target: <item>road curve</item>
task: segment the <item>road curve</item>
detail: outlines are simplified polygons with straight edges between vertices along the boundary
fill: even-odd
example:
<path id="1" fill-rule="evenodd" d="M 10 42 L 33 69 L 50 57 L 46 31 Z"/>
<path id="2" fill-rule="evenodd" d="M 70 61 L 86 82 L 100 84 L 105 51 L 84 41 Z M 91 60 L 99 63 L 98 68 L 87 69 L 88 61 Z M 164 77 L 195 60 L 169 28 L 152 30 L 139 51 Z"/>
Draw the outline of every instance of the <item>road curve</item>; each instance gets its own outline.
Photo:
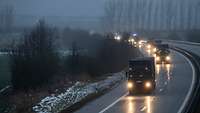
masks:
<path id="1" fill-rule="evenodd" d="M 200 42 L 199 45 L 195 44 L 197 45 L 187 44 L 183 44 L 176 42 L 167 42 L 171 44 L 170 45 L 176 46 L 184 49 L 192 52 L 200 56 Z"/>
<path id="2" fill-rule="evenodd" d="M 170 65 L 163 65 L 165 66 L 157 65 L 156 68 L 156 73 L 157 71 L 156 80 L 157 85 L 156 89 L 155 94 L 149 95 L 139 95 L 131 96 L 127 95 L 126 82 L 121 83 L 121 84 L 106 94 L 87 104 L 83 107 L 75 112 L 76 113 L 177 113 L 181 107 L 189 90 L 191 85 L 194 71 L 191 65 L 188 60 L 184 56 L 174 51 L 173 50 L 172 55 L 173 63 Z"/>

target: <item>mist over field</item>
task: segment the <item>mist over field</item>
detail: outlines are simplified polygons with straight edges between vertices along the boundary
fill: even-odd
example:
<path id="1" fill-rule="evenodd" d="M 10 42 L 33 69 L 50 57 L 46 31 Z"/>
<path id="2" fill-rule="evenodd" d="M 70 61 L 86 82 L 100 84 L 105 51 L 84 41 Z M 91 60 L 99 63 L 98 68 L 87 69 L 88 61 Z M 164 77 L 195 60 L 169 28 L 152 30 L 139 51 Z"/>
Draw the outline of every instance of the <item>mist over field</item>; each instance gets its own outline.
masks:
<path id="1" fill-rule="evenodd" d="M 16 20 L 15 25 L 18 26 L 29 26 L 36 22 L 38 19 L 43 18 L 50 23 L 57 26 L 64 27 L 67 25 L 74 27 L 79 27 L 84 28 L 84 27 L 88 28 L 88 26 L 91 28 L 97 28 L 97 27 L 99 20 L 99 16 L 103 16 L 103 10 L 104 0 L 83 0 L 85 1 L 79 0 L 1 0 L 0 3 L 0 9 L 7 5 L 11 5 L 14 9 L 15 18 Z"/>
<path id="2" fill-rule="evenodd" d="M 198 13 L 200 9 L 200 2 L 197 0 L 83 0 L 36 0 L 0 0 L 0 9 L 3 9 L 6 5 L 12 6 L 14 10 L 15 24 L 17 26 L 29 26 L 36 22 L 38 19 L 43 18 L 51 24 L 56 25 L 62 27 L 69 26 L 77 28 L 91 29 L 98 30 L 102 30 L 102 19 L 107 18 L 107 13 L 106 7 L 110 7 L 110 13 L 115 11 L 119 12 L 113 15 L 114 21 L 118 21 L 116 26 L 121 28 L 119 29 L 132 30 L 181 30 L 194 29 L 199 28 L 200 24 L 200 14 Z M 114 28 L 115 30 L 120 28 Z"/>

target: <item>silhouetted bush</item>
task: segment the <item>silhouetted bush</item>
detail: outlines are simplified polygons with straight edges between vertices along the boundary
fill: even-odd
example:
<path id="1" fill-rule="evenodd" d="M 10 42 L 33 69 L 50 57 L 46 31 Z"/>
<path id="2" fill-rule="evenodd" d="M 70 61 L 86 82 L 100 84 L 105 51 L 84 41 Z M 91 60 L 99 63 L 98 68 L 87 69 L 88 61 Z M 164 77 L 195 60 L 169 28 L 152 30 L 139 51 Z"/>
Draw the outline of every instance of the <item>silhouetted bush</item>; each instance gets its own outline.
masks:
<path id="1" fill-rule="evenodd" d="M 120 42 L 117 41 L 112 39 L 106 39 L 102 41 L 101 46 L 98 51 L 100 51 L 99 52 L 97 56 L 98 62 L 100 62 L 101 67 L 101 71 L 103 71 L 103 73 L 117 72 L 122 70 L 128 66 L 128 61 L 133 58 L 137 57 L 141 55 L 139 51 L 139 50 L 132 46 L 127 44 L 127 43 L 122 41 Z"/>
<path id="2" fill-rule="evenodd" d="M 54 50 L 54 39 L 56 35 L 54 31 L 46 25 L 44 21 L 39 21 L 39 22 L 36 27 L 33 28 L 32 31 L 24 34 L 24 40 L 16 47 L 11 55 L 12 63 L 11 67 L 12 73 L 12 84 L 15 89 L 24 89 L 35 88 L 43 84 L 48 82 L 53 75 L 57 72 L 58 66 L 58 57 L 55 51 Z"/>
<path id="3" fill-rule="evenodd" d="M 130 45 L 123 41 L 117 41 L 113 39 L 109 38 L 105 38 L 104 36 L 101 36 L 101 40 L 98 40 L 98 46 L 94 46 L 93 49 L 95 49 L 96 53 L 95 55 L 91 55 L 90 52 L 92 51 L 88 51 L 88 54 L 84 54 L 81 48 L 76 46 L 75 45 L 74 47 L 72 43 L 71 53 L 72 54 L 68 56 L 65 62 L 65 68 L 67 72 L 68 73 L 73 76 L 77 76 L 82 73 L 86 73 L 90 75 L 92 77 L 97 77 L 99 76 L 107 73 L 118 72 L 122 70 L 128 66 L 128 60 L 132 58 L 134 58 L 140 55 L 140 52 L 134 47 Z M 87 50 L 92 50 L 89 48 L 87 48 Z"/>
<path id="4" fill-rule="evenodd" d="M 71 48 L 72 43 L 76 42 L 77 46 L 78 44 L 79 49 L 84 49 L 88 51 L 89 56 L 93 56 L 96 55 L 97 49 L 100 45 L 101 41 L 104 37 L 102 35 L 95 33 L 92 34 L 87 31 L 84 30 L 74 29 L 65 28 L 63 31 L 61 38 L 62 38 L 62 42 L 61 42 L 64 47 L 62 48 L 67 48 L 67 49 Z"/>
<path id="5" fill-rule="evenodd" d="M 102 73 L 100 73 L 101 71 L 101 67 L 100 69 L 99 63 L 98 63 L 96 58 L 93 58 L 89 56 L 83 55 L 85 56 L 73 56 L 71 55 L 67 57 L 66 64 L 66 69 L 67 73 L 68 73 L 74 76 L 78 76 L 80 74 L 87 74 L 91 76 L 92 77 L 98 76 Z"/>

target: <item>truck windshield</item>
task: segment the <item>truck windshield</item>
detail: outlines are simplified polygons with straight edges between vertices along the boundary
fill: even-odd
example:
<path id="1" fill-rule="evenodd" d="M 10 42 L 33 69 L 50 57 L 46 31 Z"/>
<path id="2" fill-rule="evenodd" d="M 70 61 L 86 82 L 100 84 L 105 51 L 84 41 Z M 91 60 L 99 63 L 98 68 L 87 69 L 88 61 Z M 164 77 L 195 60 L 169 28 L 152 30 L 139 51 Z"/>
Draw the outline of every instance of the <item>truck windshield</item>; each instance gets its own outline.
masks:
<path id="1" fill-rule="evenodd" d="M 170 52 L 166 49 L 161 49 L 157 51 L 156 54 L 159 55 L 168 55 L 169 53 Z"/>
<path id="2" fill-rule="evenodd" d="M 152 67 L 151 62 L 147 61 L 133 61 L 135 62 L 130 62 L 129 67 L 130 65 L 131 70 L 129 70 L 129 73 L 135 77 L 137 77 L 141 75 L 147 76 L 151 76 L 152 74 Z"/>

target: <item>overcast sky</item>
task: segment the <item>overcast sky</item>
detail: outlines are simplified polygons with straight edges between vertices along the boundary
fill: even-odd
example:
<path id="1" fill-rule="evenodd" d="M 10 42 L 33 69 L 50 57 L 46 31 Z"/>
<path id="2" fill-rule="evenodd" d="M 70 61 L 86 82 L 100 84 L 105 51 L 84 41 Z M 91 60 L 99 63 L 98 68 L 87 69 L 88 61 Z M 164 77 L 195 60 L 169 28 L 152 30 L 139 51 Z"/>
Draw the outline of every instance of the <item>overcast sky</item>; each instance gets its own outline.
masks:
<path id="1" fill-rule="evenodd" d="M 22 15 L 47 16 L 99 16 L 103 14 L 104 0 L 0 0 L 0 7 L 3 7 L 1 6 L 7 4 L 11 4 L 14 6 L 17 15 Z"/>

